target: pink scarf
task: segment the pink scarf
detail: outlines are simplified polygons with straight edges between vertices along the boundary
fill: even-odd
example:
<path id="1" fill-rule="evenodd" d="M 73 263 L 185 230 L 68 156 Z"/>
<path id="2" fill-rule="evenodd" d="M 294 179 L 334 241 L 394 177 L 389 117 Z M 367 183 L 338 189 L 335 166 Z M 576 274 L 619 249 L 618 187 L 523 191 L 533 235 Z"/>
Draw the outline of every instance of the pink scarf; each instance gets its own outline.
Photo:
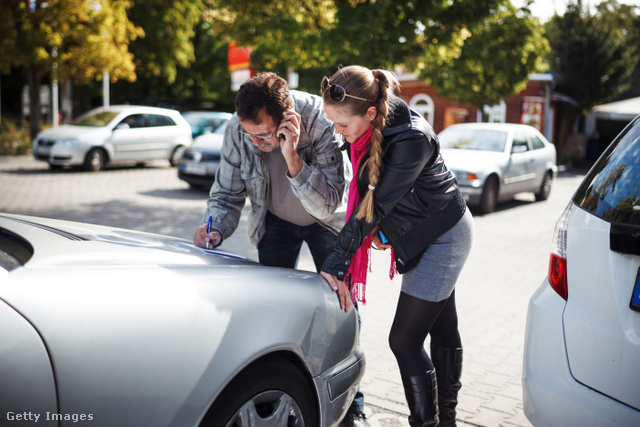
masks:
<path id="1" fill-rule="evenodd" d="M 352 301 L 356 299 L 366 304 L 365 292 L 366 288 L 367 270 L 371 272 L 370 255 L 373 240 L 372 233 L 365 237 L 363 242 L 354 255 L 345 280 L 346 283 L 352 282 Z M 370 127 L 368 131 L 354 143 L 350 143 L 350 148 L 353 177 L 350 183 L 346 216 L 347 221 L 355 211 L 361 200 L 358 189 L 357 180 L 360 162 L 363 156 L 371 145 L 371 140 L 373 133 L 373 127 Z M 391 260 L 390 277 L 392 280 L 396 272 L 395 267 L 393 250 L 391 250 Z"/>

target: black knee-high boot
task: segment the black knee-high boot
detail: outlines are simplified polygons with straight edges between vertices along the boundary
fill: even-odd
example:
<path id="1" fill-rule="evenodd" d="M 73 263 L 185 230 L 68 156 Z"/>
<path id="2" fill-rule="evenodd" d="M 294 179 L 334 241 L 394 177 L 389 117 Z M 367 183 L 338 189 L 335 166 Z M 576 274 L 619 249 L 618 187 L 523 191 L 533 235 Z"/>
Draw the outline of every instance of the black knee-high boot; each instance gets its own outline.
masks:
<path id="1" fill-rule="evenodd" d="M 422 375 L 412 376 L 401 376 L 407 402 L 410 410 L 409 423 L 411 427 L 435 427 L 439 425 L 438 412 L 438 388 L 435 370 L 431 370 Z"/>
<path id="2" fill-rule="evenodd" d="M 462 357 L 462 348 L 448 348 L 431 345 L 431 359 L 435 368 L 438 385 L 438 396 L 440 419 L 440 427 L 456 427 L 456 408 L 458 401 L 458 393 L 461 387 Z"/>

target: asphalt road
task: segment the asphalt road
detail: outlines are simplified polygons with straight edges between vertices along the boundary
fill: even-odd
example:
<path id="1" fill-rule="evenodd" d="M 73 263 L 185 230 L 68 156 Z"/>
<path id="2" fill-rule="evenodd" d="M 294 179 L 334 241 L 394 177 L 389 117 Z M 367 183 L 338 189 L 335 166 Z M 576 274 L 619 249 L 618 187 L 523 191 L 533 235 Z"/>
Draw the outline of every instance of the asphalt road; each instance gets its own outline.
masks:
<path id="1" fill-rule="evenodd" d="M 549 200 L 535 203 L 533 195 L 523 194 L 513 201 L 500 206 L 497 212 L 482 216 L 474 214 L 476 231 L 473 250 L 459 281 L 456 293 L 464 351 L 463 385 L 458 408 L 459 425 L 488 426 L 530 426 L 523 413 L 521 379 L 524 332 L 528 300 L 546 275 L 552 234 L 555 224 L 583 177 L 581 173 L 561 172 L 554 182 Z M 170 235 L 190 240 L 203 215 L 207 194 L 193 189 L 177 178 L 177 171 L 165 162 L 157 162 L 142 168 L 120 167 L 92 173 L 77 170 L 51 171 L 45 163 L 35 161 L 30 156 L 0 157 L 0 211 L 92 223 Z M 362 319 L 361 345 L 367 357 L 367 370 L 361 386 L 365 396 L 369 421 L 372 426 L 408 426 L 406 419 L 408 413 L 396 363 L 387 345 L 387 336 L 395 310 L 401 278 L 388 279 L 388 252 L 373 252 L 373 270 L 367 289 L 367 304 L 360 308 Z M 235 234 L 224 242 L 223 249 L 257 259 L 257 251 L 249 245 L 243 220 Z M 310 255 L 305 248 L 301 256 L 298 268 L 314 270 Z"/>

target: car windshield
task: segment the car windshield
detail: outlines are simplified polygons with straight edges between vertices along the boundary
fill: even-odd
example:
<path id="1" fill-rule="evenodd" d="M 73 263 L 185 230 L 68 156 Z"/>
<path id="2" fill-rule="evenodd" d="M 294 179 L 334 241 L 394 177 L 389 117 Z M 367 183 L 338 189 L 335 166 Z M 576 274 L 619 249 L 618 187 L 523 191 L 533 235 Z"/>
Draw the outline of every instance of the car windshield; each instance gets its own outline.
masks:
<path id="1" fill-rule="evenodd" d="M 442 148 L 503 152 L 505 148 L 507 137 L 507 132 L 496 130 L 470 129 L 455 128 L 447 128 L 438 135 L 439 140 Z"/>
<path id="2" fill-rule="evenodd" d="M 114 111 L 99 111 L 91 114 L 83 115 L 73 122 L 73 125 L 77 126 L 94 127 L 104 127 L 114 119 L 119 113 Z"/>
<path id="3" fill-rule="evenodd" d="M 611 223 L 640 226 L 640 117 L 638 117 L 617 138 L 600 158 L 590 171 L 577 191 L 573 200 L 578 206 Z"/>
<path id="4" fill-rule="evenodd" d="M 228 121 L 225 121 L 225 122 L 216 128 L 213 133 L 216 134 L 224 134 L 227 126 Z"/>
<path id="5" fill-rule="evenodd" d="M 216 117 L 206 113 L 188 112 L 183 114 L 183 116 L 189 125 L 193 128 L 198 128 L 208 124 L 214 129 L 219 129 L 220 125 L 226 122 L 228 120 L 224 117 Z"/>

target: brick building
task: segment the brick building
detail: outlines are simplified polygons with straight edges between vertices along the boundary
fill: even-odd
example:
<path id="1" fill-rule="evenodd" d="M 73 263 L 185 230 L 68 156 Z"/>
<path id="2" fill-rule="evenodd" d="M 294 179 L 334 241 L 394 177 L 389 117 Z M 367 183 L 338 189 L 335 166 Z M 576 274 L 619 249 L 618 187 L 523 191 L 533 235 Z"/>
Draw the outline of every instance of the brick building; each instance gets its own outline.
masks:
<path id="1" fill-rule="evenodd" d="M 418 80 L 414 74 L 397 73 L 402 89 L 400 95 L 411 107 L 424 114 L 427 119 L 437 133 L 452 124 L 462 122 L 476 122 L 481 121 L 531 124 L 538 129 L 552 142 L 554 141 L 554 118 L 555 107 L 551 100 L 551 90 L 553 78 L 551 74 L 530 74 L 527 86 L 524 90 L 495 106 L 485 105 L 480 112 L 476 106 L 459 105 L 437 95 L 437 89 L 429 86 L 423 81 Z"/>

